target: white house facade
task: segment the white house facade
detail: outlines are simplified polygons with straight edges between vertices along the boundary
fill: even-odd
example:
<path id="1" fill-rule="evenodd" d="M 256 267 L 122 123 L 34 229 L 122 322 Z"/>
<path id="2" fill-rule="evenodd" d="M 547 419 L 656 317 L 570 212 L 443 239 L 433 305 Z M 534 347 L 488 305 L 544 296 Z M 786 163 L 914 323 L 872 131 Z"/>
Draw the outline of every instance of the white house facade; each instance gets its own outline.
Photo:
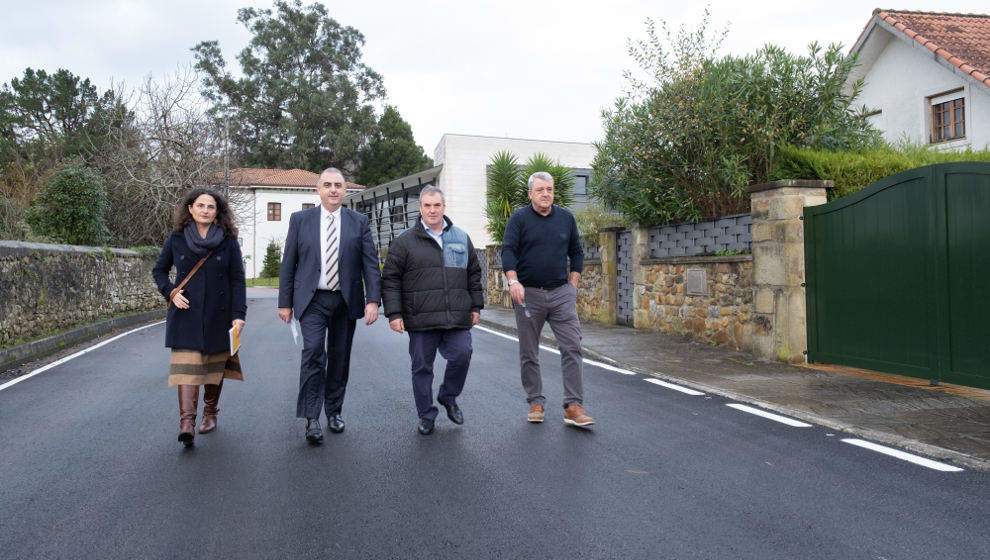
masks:
<path id="1" fill-rule="evenodd" d="M 877 10 L 851 50 L 859 56 L 859 65 L 850 77 L 850 84 L 861 78 L 865 81 L 858 102 L 873 110 L 870 120 L 888 142 L 908 141 L 912 143 L 929 144 L 945 150 L 984 149 L 990 144 L 990 16 L 982 15 L 887 11 Z"/>
<path id="2" fill-rule="evenodd" d="M 494 155 L 503 150 L 515 155 L 521 164 L 537 153 L 541 153 L 572 169 L 575 176 L 574 201 L 571 207 L 578 210 L 587 204 L 586 188 L 596 150 L 594 144 L 453 134 L 445 134 L 440 140 L 434 152 L 435 167 L 349 195 L 345 200 L 345 205 L 369 215 L 372 220 L 376 244 L 380 247 L 387 246 L 392 238 L 414 223 L 418 218 L 418 193 L 426 185 L 436 185 L 444 191 L 448 216 L 470 236 L 475 246 L 480 248 L 492 242 L 484 212 L 486 203 L 487 169 Z"/>

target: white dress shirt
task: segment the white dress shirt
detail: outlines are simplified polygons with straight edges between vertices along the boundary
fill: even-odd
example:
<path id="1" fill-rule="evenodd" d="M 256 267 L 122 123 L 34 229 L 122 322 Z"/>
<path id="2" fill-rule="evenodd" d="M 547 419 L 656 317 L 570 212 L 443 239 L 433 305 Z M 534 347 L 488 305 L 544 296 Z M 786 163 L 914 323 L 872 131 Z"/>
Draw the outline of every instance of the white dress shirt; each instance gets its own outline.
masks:
<path id="1" fill-rule="evenodd" d="M 338 290 L 340 283 L 340 271 L 339 262 L 341 242 L 340 231 L 341 209 L 340 207 L 335 211 L 331 213 L 322 205 L 320 205 L 321 210 L 320 215 L 320 246 L 321 274 L 317 289 L 322 290 L 328 290 L 332 288 L 327 284 L 327 267 L 326 256 L 328 248 L 327 241 L 329 230 L 329 220 L 333 215 L 334 223 L 333 227 L 336 229 L 338 269 L 337 267 Z"/>

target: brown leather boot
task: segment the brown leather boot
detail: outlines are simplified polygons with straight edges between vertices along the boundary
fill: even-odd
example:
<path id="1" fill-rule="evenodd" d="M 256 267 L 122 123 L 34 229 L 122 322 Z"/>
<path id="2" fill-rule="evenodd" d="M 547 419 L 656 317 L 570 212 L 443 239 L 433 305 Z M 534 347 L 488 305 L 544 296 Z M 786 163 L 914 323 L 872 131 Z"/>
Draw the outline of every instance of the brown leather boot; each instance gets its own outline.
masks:
<path id="1" fill-rule="evenodd" d="M 204 387 L 203 402 L 204 400 L 203 418 L 198 430 L 200 434 L 208 433 L 214 430 L 217 425 L 218 402 L 220 397 L 223 382 L 221 378 L 220 384 L 206 384 Z"/>
<path id="2" fill-rule="evenodd" d="M 196 418 L 198 402 L 199 386 L 195 385 L 178 385 L 178 394 L 180 413 L 180 432 L 178 436 L 178 441 L 188 446 L 193 445 Z"/>

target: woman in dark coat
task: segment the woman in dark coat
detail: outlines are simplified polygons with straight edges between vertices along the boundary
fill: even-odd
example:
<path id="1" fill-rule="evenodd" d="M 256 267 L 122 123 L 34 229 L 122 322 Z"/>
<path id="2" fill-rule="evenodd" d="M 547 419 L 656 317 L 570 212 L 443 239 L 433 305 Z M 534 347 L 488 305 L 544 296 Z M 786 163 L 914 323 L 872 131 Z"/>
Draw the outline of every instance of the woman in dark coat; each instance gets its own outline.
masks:
<path id="1" fill-rule="evenodd" d="M 152 272 L 160 293 L 171 302 L 167 314 L 165 346 L 172 349 L 169 376 L 169 386 L 178 386 L 180 429 L 178 440 L 188 446 L 193 443 L 200 385 L 204 385 L 204 408 L 199 433 L 208 433 L 215 428 L 221 389 L 224 378 L 242 380 L 239 363 L 229 352 L 229 328 L 236 327 L 239 333 L 245 324 L 246 308 L 245 275 L 233 217 L 227 200 L 220 194 L 206 188 L 195 188 L 188 194 L 175 211 L 173 222 L 174 229 L 166 240 Z M 177 288 L 199 261 L 209 256 L 181 290 Z M 176 271 L 175 282 L 170 281 L 169 272 L 174 265 Z"/>

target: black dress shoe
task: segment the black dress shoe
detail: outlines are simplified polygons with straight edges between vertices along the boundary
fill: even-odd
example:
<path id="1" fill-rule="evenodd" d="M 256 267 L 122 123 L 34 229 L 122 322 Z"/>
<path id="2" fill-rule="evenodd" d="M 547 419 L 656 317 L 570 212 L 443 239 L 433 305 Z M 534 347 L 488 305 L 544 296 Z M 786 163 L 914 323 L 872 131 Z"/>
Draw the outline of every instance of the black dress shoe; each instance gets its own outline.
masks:
<path id="1" fill-rule="evenodd" d="M 339 412 L 330 416 L 328 420 L 328 427 L 332 433 L 339 433 L 343 432 L 345 428 L 345 424 Z"/>
<path id="2" fill-rule="evenodd" d="M 421 435 L 428 435 L 432 433 L 434 428 L 434 420 L 427 418 L 422 418 L 418 425 L 418 430 Z"/>
<path id="3" fill-rule="evenodd" d="M 318 419 L 307 419 L 306 438 L 311 444 L 320 444 L 323 440 L 323 433 Z"/>
<path id="4" fill-rule="evenodd" d="M 448 405 L 449 404 L 440 403 L 446 409 L 447 415 L 450 420 L 456 424 L 463 424 L 464 421 L 463 414 L 460 409 L 456 403 Z"/>

